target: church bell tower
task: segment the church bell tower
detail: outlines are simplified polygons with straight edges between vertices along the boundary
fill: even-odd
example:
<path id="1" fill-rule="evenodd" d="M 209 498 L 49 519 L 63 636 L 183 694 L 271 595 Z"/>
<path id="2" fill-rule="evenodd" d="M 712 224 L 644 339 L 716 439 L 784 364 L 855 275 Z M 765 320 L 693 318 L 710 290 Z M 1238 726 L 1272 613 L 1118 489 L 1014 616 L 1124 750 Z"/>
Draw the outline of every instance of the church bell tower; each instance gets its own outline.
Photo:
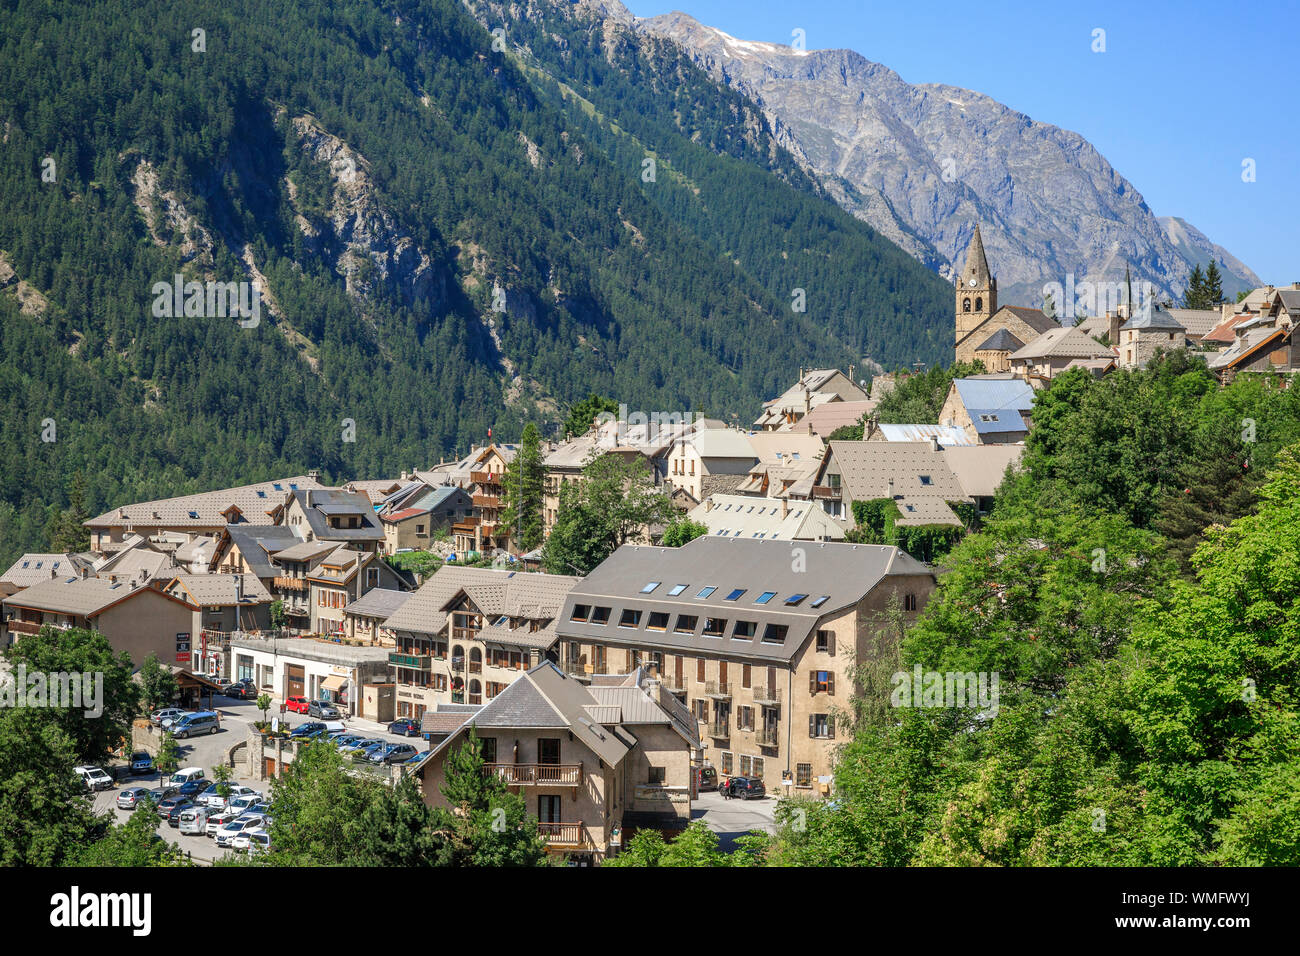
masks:
<path id="1" fill-rule="evenodd" d="M 956 278 L 955 303 L 955 339 L 958 343 L 997 311 L 997 284 L 990 272 L 983 245 L 979 225 L 977 224 L 969 247 L 965 265 Z"/>

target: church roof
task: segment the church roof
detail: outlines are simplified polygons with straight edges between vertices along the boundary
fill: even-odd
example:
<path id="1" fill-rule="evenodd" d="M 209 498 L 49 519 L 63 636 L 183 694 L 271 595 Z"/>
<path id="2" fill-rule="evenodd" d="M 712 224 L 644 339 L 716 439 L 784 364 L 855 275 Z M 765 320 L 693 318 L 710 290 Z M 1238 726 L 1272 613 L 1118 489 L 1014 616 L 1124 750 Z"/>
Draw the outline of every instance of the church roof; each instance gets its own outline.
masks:
<path id="1" fill-rule="evenodd" d="M 1004 327 L 998 329 L 995 333 L 978 346 L 975 351 L 1016 351 L 1025 344 Z"/>
<path id="2" fill-rule="evenodd" d="M 1000 307 L 999 312 L 1006 311 L 1015 315 L 1040 334 L 1062 327 L 1057 321 L 1044 313 L 1041 309 L 1021 306 L 1005 305 Z"/>
<path id="3" fill-rule="evenodd" d="M 1121 331 L 1132 330 L 1148 330 L 1186 332 L 1185 328 L 1166 310 L 1157 306 L 1149 308 L 1137 310 L 1132 318 L 1121 327 Z"/>

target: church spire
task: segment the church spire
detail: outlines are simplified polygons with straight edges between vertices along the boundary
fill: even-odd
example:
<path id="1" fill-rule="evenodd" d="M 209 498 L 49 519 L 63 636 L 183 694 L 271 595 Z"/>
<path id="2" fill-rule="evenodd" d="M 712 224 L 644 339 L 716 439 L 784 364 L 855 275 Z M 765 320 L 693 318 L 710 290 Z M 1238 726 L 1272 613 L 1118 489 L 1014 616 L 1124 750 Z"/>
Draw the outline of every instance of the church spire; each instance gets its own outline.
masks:
<path id="1" fill-rule="evenodd" d="M 962 273 L 962 278 L 969 286 L 969 280 L 973 278 L 977 280 L 977 285 L 986 286 L 991 276 L 982 240 L 979 223 L 975 227 L 974 234 L 969 248 L 965 267 Z"/>

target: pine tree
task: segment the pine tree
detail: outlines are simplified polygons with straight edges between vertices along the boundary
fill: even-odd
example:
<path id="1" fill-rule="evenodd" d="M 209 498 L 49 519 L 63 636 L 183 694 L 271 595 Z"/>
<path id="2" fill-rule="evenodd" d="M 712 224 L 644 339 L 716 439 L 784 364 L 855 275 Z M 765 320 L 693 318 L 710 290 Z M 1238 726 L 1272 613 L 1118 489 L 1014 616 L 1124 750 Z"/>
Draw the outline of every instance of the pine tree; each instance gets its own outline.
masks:
<path id="1" fill-rule="evenodd" d="M 536 424 L 529 422 L 523 430 L 519 450 L 507 467 L 503 481 L 504 495 L 501 525 L 509 529 L 519 551 L 528 552 L 540 546 L 544 538 L 543 505 L 545 465 L 540 449 L 540 437 Z"/>
<path id="2" fill-rule="evenodd" d="M 1207 308 L 1207 292 L 1204 275 L 1198 263 L 1193 269 L 1190 275 L 1184 297 L 1184 307 L 1190 309 L 1200 309 Z"/>
<path id="3" fill-rule="evenodd" d="M 1204 295 L 1204 308 L 1214 308 L 1224 301 L 1224 296 L 1222 288 L 1222 277 L 1216 261 L 1211 260 L 1206 270 L 1203 289 Z"/>

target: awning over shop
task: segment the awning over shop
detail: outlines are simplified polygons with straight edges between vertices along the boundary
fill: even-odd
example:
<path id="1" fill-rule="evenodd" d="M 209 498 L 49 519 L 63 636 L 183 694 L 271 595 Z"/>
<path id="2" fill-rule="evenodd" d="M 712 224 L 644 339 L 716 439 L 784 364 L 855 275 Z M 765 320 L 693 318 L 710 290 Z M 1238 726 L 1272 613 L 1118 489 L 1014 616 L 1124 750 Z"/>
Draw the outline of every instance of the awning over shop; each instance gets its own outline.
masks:
<path id="1" fill-rule="evenodd" d="M 321 689 L 336 693 L 340 692 L 347 682 L 347 678 L 339 676 L 330 676 L 323 681 L 321 685 Z"/>

